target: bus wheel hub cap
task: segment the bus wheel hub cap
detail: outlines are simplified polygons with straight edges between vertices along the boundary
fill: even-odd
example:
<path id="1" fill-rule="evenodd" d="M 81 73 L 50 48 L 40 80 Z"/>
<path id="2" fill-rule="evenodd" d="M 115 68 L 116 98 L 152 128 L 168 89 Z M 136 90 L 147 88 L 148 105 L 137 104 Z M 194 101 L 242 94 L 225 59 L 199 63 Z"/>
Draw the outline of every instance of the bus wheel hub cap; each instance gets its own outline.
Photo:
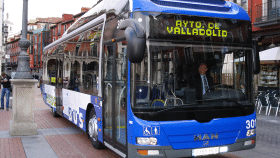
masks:
<path id="1" fill-rule="evenodd" d="M 98 134 L 97 127 L 97 123 L 96 116 L 93 116 L 89 121 L 89 127 L 88 125 L 89 129 L 89 135 L 95 142 L 97 139 Z"/>

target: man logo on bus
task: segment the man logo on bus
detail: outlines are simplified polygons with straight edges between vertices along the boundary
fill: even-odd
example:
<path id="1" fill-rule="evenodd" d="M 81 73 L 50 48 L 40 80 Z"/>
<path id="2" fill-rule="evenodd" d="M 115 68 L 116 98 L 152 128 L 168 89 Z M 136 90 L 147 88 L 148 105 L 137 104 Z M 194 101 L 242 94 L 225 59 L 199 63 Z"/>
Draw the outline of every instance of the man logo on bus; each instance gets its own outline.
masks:
<path id="1" fill-rule="evenodd" d="M 194 141 L 203 140 L 218 139 L 218 134 L 217 133 L 215 134 L 211 134 L 211 138 L 209 135 L 210 134 L 205 134 L 202 136 L 201 134 L 195 135 L 194 136 Z"/>
<path id="2" fill-rule="evenodd" d="M 204 147 L 209 146 L 209 141 L 203 141 L 203 145 Z"/>

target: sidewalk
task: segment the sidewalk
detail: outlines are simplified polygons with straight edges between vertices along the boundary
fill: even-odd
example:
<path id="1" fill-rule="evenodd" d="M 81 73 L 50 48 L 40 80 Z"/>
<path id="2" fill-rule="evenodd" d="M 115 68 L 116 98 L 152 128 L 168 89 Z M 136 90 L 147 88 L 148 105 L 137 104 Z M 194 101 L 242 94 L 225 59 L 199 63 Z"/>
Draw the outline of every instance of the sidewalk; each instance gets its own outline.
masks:
<path id="1" fill-rule="evenodd" d="M 9 134 L 9 123 L 12 119 L 12 109 L 9 111 L 0 111 L 0 158 L 67 158 L 79 158 L 77 157 L 86 158 L 92 157 L 99 158 L 118 158 L 120 157 L 109 149 L 97 150 L 92 147 L 90 142 L 85 132 L 80 129 L 66 119 L 61 117 L 55 118 L 52 115 L 51 109 L 43 102 L 42 96 L 39 88 L 35 88 L 35 104 L 34 117 L 36 124 L 37 122 L 38 135 L 30 136 L 11 137 Z"/>
<path id="2" fill-rule="evenodd" d="M 275 117 L 275 113 L 273 113 L 269 116 L 266 116 L 264 110 L 260 113 L 262 114 L 257 114 L 257 127 L 256 131 L 257 135 L 256 146 L 254 149 L 242 151 L 234 152 L 231 154 L 242 157 L 263 158 L 279 158 L 280 152 L 280 117 L 278 112 L 278 116 Z"/>

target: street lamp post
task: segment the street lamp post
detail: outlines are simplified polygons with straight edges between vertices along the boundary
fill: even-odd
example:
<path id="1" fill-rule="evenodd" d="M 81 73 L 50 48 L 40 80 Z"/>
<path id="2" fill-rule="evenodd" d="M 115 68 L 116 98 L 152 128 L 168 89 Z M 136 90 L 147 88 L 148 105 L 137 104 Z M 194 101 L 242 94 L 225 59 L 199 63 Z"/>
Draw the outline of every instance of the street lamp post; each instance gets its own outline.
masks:
<path id="1" fill-rule="evenodd" d="M 4 29 L 4 35 L 6 48 L 5 55 L 5 72 L 7 75 L 7 44 L 8 32 L 8 28 L 7 24 L 5 24 Z"/>
<path id="2" fill-rule="evenodd" d="M 37 80 L 34 80 L 31 74 L 29 61 L 30 59 L 29 55 L 27 54 L 27 50 L 30 44 L 30 43 L 27 39 L 27 18 L 28 0 L 23 0 L 23 5 L 22 28 L 22 36 L 19 42 L 19 45 L 21 49 L 21 52 L 18 58 L 18 64 L 17 71 L 15 77 L 11 81 L 13 85 L 13 110 L 12 108 L 13 114 L 13 118 L 10 124 L 10 128 L 9 132 L 11 136 L 35 135 L 37 135 L 37 125 L 34 120 L 34 113 L 35 91 L 35 85 L 37 82 Z"/>
<path id="3" fill-rule="evenodd" d="M 27 50 L 30 45 L 30 43 L 28 39 L 27 38 L 27 20 L 28 4 L 28 0 L 23 0 L 23 7 L 22 24 L 22 36 L 19 42 L 19 46 L 21 49 L 21 51 L 18 57 L 18 64 L 16 73 L 14 79 L 33 79 L 33 77 L 30 71 L 30 63 L 29 65 L 30 58 L 28 54 L 27 55 Z"/>

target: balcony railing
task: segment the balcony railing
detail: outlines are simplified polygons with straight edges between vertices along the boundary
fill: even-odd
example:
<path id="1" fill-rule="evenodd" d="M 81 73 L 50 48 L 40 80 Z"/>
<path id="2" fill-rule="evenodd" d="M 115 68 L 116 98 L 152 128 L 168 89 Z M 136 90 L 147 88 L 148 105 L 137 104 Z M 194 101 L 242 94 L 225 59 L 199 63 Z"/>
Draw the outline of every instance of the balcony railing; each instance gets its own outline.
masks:
<path id="1" fill-rule="evenodd" d="M 272 20 L 280 19 L 280 0 L 268 0 L 268 2 L 267 3 L 263 3 L 259 5 L 256 6 L 257 17 L 256 18 L 256 22 L 258 22 Z"/>

